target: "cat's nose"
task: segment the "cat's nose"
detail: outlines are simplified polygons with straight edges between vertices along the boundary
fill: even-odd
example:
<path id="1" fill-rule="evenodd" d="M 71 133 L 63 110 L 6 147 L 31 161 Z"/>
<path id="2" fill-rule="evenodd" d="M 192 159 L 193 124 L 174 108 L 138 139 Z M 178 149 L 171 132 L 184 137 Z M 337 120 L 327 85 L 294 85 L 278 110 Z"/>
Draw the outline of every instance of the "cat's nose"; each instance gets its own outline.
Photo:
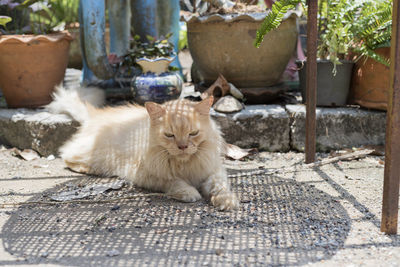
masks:
<path id="1" fill-rule="evenodd" d="M 178 148 L 182 150 L 184 150 L 188 148 L 188 145 L 186 144 L 178 144 Z"/>

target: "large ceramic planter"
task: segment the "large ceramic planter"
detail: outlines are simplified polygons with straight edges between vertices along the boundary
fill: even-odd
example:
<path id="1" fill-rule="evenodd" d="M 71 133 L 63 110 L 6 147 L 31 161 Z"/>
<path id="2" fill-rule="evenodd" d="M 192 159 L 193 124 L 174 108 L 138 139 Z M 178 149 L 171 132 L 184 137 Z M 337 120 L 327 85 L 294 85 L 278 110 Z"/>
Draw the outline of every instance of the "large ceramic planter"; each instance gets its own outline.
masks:
<path id="1" fill-rule="evenodd" d="M 347 104 L 347 100 L 349 93 L 352 71 L 354 65 L 354 61 L 341 61 L 342 64 L 336 64 L 337 72 L 335 76 L 332 72 L 333 68 L 333 63 L 327 60 L 317 60 L 317 106 L 343 106 Z M 299 68 L 300 87 L 302 96 L 304 102 L 306 98 L 306 62 L 297 61 L 296 63 Z"/>
<path id="2" fill-rule="evenodd" d="M 267 13 L 231 14 L 227 15 L 193 16 L 185 18 L 187 25 L 188 45 L 196 68 L 200 76 L 204 78 L 204 82 L 209 85 L 213 83 L 221 73 L 229 82 L 240 88 L 262 88 L 277 84 L 280 80 L 285 68 L 295 49 L 298 34 L 296 23 L 297 17 L 296 13 L 292 12 L 287 14 L 279 28 L 269 33 L 265 36 L 260 48 L 255 48 L 253 44 L 256 36 L 256 32 L 265 17 Z"/>
<path id="3" fill-rule="evenodd" d="M 389 77 L 390 71 L 388 67 L 370 58 L 366 59 L 362 58 L 356 62 L 354 70 L 353 69 L 352 84 L 350 94 L 350 101 L 363 107 L 382 110 L 386 110 L 388 102 L 388 92 L 390 84 Z M 388 58 L 390 57 L 390 47 L 377 48 L 376 53 Z"/>
<path id="4" fill-rule="evenodd" d="M 61 32 L 47 35 L 0 35 L 0 85 L 6 100 L 8 107 L 13 108 L 25 107 L 30 108 L 38 107 L 47 104 L 51 102 L 51 94 L 55 86 L 62 82 L 68 62 L 68 53 L 70 42 L 72 38 L 68 32 Z"/>
<path id="5" fill-rule="evenodd" d="M 173 58 L 157 58 L 153 59 L 141 58 L 135 61 L 142 67 L 143 72 L 132 79 L 131 87 L 134 97 L 135 102 L 142 104 L 148 101 L 159 103 L 161 103 L 178 98 L 182 90 L 183 81 L 177 72 L 169 72 L 168 69 L 169 64 L 173 61 Z"/>

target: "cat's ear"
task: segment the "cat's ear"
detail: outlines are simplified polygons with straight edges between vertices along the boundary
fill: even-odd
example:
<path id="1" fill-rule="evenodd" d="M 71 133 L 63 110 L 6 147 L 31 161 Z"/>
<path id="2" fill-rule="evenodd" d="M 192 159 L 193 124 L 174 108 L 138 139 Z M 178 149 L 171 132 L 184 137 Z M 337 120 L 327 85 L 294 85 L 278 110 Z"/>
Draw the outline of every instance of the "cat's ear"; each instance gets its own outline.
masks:
<path id="1" fill-rule="evenodd" d="M 165 114 L 165 109 L 160 105 L 156 103 L 152 102 L 146 102 L 145 104 L 145 108 L 146 108 L 149 115 L 152 120 L 158 119 L 159 118 Z"/>
<path id="2" fill-rule="evenodd" d="M 214 97 L 212 96 L 210 96 L 206 98 L 202 100 L 202 101 L 195 105 L 195 110 L 201 114 L 204 115 L 209 115 L 210 109 L 213 103 L 214 99 Z"/>

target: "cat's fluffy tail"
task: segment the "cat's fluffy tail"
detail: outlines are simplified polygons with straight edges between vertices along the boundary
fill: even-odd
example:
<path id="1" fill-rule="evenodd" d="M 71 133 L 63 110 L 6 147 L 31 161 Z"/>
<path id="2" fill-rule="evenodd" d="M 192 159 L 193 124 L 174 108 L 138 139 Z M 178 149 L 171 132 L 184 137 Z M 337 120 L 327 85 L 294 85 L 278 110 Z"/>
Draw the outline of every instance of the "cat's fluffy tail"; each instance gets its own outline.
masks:
<path id="1" fill-rule="evenodd" d="M 61 85 L 56 87 L 55 91 L 52 95 L 53 101 L 45 107 L 45 108 L 52 113 L 57 113 L 66 114 L 70 116 L 80 123 L 82 123 L 88 120 L 90 116 L 90 111 L 95 107 L 101 107 L 105 102 L 105 95 L 104 91 L 96 88 L 90 87 L 85 88 L 85 87 L 74 88 L 66 89 Z"/>

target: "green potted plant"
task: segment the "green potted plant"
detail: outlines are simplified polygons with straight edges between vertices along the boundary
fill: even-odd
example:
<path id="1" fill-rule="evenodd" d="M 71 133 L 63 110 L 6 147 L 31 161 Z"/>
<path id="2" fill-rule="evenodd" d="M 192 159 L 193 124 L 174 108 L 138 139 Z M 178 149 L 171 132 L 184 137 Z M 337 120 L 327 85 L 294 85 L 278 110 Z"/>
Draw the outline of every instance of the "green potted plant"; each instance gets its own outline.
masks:
<path id="1" fill-rule="evenodd" d="M 168 66 L 174 59 L 176 55 L 173 44 L 169 40 L 172 34 L 168 34 L 164 37 L 157 39 L 151 36 L 146 36 L 148 41 L 142 42 L 139 35 L 135 35 L 132 39 L 128 53 L 119 60 L 117 60 L 118 66 L 117 76 L 116 80 L 119 81 L 129 79 L 135 102 L 142 104 L 147 101 L 151 101 L 159 103 L 178 98 L 182 89 L 183 82 L 180 76 L 174 67 Z"/>
<path id="2" fill-rule="evenodd" d="M 350 85 L 352 69 L 354 64 L 350 59 L 349 51 L 353 41 L 353 33 L 350 29 L 353 21 L 353 15 L 357 10 L 358 6 L 350 1 L 340 0 L 333 1 L 323 0 L 319 1 L 318 49 L 317 54 L 318 58 L 317 62 L 318 66 L 317 89 L 317 105 L 322 106 L 341 106 L 346 104 Z M 280 24 L 285 13 L 300 3 L 306 9 L 305 1 L 301 0 L 281 0 L 274 3 L 271 11 L 265 19 L 258 31 L 254 46 L 259 47 L 263 40 L 265 34 L 277 28 Z M 298 62 L 300 81 L 300 86 L 304 100 L 305 92 L 305 78 L 306 76 L 305 69 L 306 62 Z"/>
<path id="3" fill-rule="evenodd" d="M 392 0 L 377 0 L 364 3 L 364 7 L 356 13 L 352 29 L 354 36 L 354 45 L 352 49 L 357 55 L 352 78 L 352 84 L 350 92 L 350 102 L 368 108 L 386 110 L 387 106 L 389 83 L 389 67 L 390 49 L 392 17 Z"/>
<path id="4" fill-rule="evenodd" d="M 1 2 L 1 9 L 3 13 L 0 22 L 0 67 L 0 87 L 5 97 L 8 108 L 26 107 L 31 108 L 38 107 L 47 104 L 51 101 L 51 94 L 55 86 L 62 82 L 68 62 L 68 54 L 70 42 L 73 39 L 67 31 L 60 31 L 58 27 L 62 23 L 54 16 L 53 9 L 55 4 L 59 0 L 49 1 L 27 0 L 21 3 L 18 1 L 6 0 Z M 26 20 L 21 19 L 21 13 Z M 7 27 L 10 23 L 13 27 Z M 21 21 L 27 23 L 19 24 Z"/>
<path id="5" fill-rule="evenodd" d="M 257 5 L 252 5 L 245 3 L 254 1 L 236 1 L 208 0 L 206 1 L 192 1 L 193 5 L 183 17 L 187 24 L 188 46 L 193 59 L 192 78 L 195 83 L 202 82 L 207 86 L 211 85 L 221 74 L 230 82 L 240 89 L 247 99 L 259 94 L 270 95 L 276 94 L 277 88 L 271 88 L 280 83 L 281 77 L 295 49 L 298 35 L 296 23 L 298 16 L 298 12 L 293 11 L 282 17 L 282 24 L 277 30 L 270 33 L 258 50 L 253 45 L 253 40 L 256 36 L 257 30 L 268 13 L 265 7 Z"/>

